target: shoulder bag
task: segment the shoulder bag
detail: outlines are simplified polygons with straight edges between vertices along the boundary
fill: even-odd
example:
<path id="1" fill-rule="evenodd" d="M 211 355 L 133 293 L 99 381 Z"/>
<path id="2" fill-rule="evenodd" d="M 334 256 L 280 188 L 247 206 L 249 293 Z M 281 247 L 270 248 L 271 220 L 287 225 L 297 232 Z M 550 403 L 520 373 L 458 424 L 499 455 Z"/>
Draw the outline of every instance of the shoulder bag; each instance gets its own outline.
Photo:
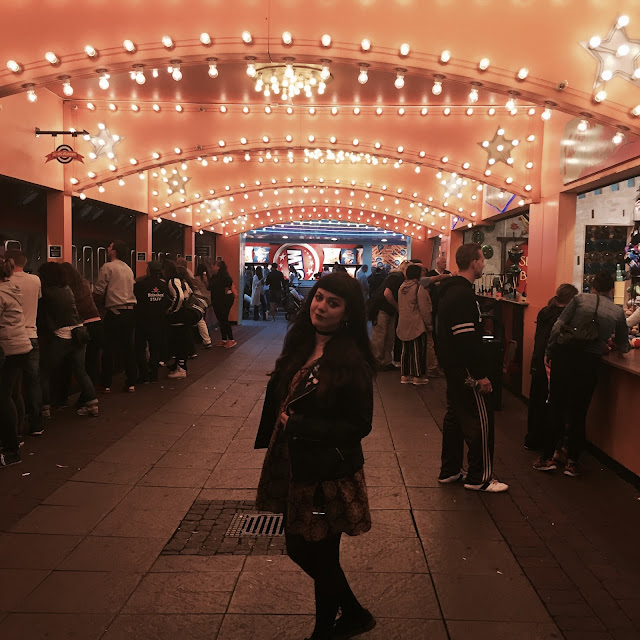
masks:
<path id="1" fill-rule="evenodd" d="M 574 347 L 578 347 L 583 346 L 596 340 L 599 335 L 599 324 L 597 318 L 600 297 L 598 294 L 597 299 L 596 307 L 592 317 L 579 323 L 575 327 L 565 323 L 561 326 L 557 341 L 558 345 Z"/>

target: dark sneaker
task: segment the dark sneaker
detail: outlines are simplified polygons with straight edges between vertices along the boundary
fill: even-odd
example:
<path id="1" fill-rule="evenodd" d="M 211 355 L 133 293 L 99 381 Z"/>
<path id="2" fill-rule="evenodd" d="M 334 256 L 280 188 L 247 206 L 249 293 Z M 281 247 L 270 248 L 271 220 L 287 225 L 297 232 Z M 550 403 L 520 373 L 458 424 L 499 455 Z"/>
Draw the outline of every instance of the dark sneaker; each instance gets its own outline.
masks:
<path id="1" fill-rule="evenodd" d="M 566 465 L 564 470 L 564 474 L 568 476 L 575 477 L 580 475 L 584 472 L 580 464 L 572 461 L 568 461 Z"/>
<path id="2" fill-rule="evenodd" d="M 563 449 L 558 449 L 554 452 L 553 459 L 554 462 L 559 465 L 567 465 L 568 459 L 566 448 L 561 448 Z"/>
<path id="3" fill-rule="evenodd" d="M 543 457 L 539 457 L 534 461 L 533 466 L 534 469 L 540 471 L 552 471 L 557 469 L 557 465 L 553 458 L 549 459 L 544 459 Z"/>
<path id="4" fill-rule="evenodd" d="M 0 454 L 0 467 L 6 467 L 17 464 L 22 463 L 20 451 L 15 451 L 11 452 L 6 451 Z"/>
<path id="5" fill-rule="evenodd" d="M 346 640 L 353 637 L 367 632 L 373 629 L 376 625 L 376 620 L 372 614 L 364 608 L 360 614 L 349 616 L 342 614 L 336 622 L 332 636 L 334 640 Z"/>

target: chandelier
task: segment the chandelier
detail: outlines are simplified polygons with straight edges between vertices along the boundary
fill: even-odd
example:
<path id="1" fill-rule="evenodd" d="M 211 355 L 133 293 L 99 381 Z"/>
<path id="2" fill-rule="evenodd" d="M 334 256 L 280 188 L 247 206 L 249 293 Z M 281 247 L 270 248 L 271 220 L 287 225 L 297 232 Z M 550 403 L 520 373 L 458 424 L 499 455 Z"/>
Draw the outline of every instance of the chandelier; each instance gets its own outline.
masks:
<path id="1" fill-rule="evenodd" d="M 294 64 L 293 58 L 286 58 L 284 63 L 258 65 L 250 60 L 247 65 L 247 74 L 255 83 L 255 90 L 262 93 L 266 97 L 273 95 L 279 96 L 282 101 L 287 101 L 303 94 L 308 98 L 312 98 L 314 92 L 321 95 L 325 92 L 326 86 L 331 79 L 331 73 L 328 65 L 329 61 L 323 60 L 321 65 L 303 64 Z"/>

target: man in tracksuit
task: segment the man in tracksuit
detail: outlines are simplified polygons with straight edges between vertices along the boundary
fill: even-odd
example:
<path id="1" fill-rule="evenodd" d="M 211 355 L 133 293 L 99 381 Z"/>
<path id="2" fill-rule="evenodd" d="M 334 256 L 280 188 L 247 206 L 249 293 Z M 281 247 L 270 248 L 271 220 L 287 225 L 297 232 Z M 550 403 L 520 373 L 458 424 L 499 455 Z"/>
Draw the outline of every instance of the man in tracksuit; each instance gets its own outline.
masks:
<path id="1" fill-rule="evenodd" d="M 443 439 L 439 482 L 444 484 L 453 483 L 463 478 L 462 470 L 464 443 L 468 445 L 468 472 L 464 481 L 465 489 L 488 492 L 504 492 L 509 486 L 492 478 L 494 438 L 494 418 L 490 395 L 492 391 L 491 383 L 487 376 L 487 364 L 482 352 L 482 333 L 479 310 L 472 282 L 481 277 L 484 266 L 484 256 L 479 243 L 463 244 L 456 252 L 458 275 L 442 281 L 439 291 L 438 331 L 437 354 L 447 380 L 447 411 L 443 424 Z"/>

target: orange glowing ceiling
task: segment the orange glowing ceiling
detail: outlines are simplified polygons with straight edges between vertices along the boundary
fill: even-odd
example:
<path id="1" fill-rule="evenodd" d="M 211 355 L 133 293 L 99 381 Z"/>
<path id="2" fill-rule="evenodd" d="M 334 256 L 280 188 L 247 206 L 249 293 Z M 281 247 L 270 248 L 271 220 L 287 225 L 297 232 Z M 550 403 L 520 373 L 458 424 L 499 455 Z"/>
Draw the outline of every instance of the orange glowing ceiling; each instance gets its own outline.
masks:
<path id="1" fill-rule="evenodd" d="M 344 0 L 340 2 L 265 0 L 229 3 L 198 1 L 177 5 L 169 0 L 138 2 L 119 0 L 68 5 L 43 0 L 4 3 L 0 60 L 13 61 L 0 75 L 0 96 L 23 92 L 26 99 L 50 90 L 63 100 L 65 128 L 86 129 L 93 140 L 75 139 L 76 149 L 86 156 L 86 164 L 65 168 L 65 182 L 74 194 L 121 203 L 157 217 L 171 217 L 183 223 L 229 235 L 283 221 L 318 219 L 353 220 L 419 237 L 450 227 L 450 217 L 470 224 L 481 218 L 484 185 L 494 187 L 519 207 L 539 197 L 546 117 L 568 116 L 606 127 L 623 142 L 639 135 L 640 74 L 634 52 L 640 56 L 640 14 L 637 0 L 599 5 L 573 0 L 542 9 L 516 0 L 470 0 L 458 3 Z M 294 82 L 311 81 L 310 96 L 281 99 Z M 596 34 L 617 45 L 613 62 L 603 56 L 603 44 L 589 39 Z M 597 64 L 602 61 L 621 67 L 610 79 Z"/>

